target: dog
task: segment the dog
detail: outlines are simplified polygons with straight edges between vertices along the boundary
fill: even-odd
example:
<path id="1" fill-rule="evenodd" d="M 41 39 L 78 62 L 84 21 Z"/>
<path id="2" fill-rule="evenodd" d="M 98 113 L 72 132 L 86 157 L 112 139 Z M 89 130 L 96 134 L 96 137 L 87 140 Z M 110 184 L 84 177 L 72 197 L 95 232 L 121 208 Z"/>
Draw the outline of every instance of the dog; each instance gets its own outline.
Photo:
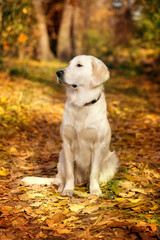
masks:
<path id="1" fill-rule="evenodd" d="M 73 58 L 70 62 L 69 66 L 56 72 L 57 78 L 60 84 L 64 85 L 66 87 L 67 99 L 64 110 L 62 123 L 60 131 L 63 142 L 63 148 L 59 155 L 58 172 L 55 178 L 45 178 L 27 177 L 22 180 L 23 183 L 28 185 L 33 184 L 53 184 L 58 186 L 58 191 L 64 196 L 72 196 L 75 185 L 84 182 L 89 182 L 89 187 L 90 193 L 100 196 L 101 194 L 100 184 L 105 183 L 112 179 L 118 168 L 118 159 L 115 153 L 110 151 L 111 131 L 106 112 L 107 110 L 103 85 L 109 78 L 109 72 L 107 66 L 100 60 L 95 57 L 86 55 L 81 55 Z"/>

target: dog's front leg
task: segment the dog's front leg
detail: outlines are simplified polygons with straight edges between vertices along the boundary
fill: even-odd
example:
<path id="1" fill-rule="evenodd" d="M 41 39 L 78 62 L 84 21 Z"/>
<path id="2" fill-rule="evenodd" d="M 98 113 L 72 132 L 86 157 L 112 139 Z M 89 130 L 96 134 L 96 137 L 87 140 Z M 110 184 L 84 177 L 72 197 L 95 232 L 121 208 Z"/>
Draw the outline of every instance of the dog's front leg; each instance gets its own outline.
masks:
<path id="1" fill-rule="evenodd" d="M 66 140 L 64 140 L 63 145 L 64 155 L 65 171 L 65 185 L 64 189 L 62 193 L 62 195 L 67 196 L 65 195 L 70 196 L 74 195 L 73 194 L 74 186 L 74 168 L 73 153 L 71 149 L 70 143 Z"/>
<path id="2" fill-rule="evenodd" d="M 100 167 L 100 166 L 102 159 L 102 150 L 99 146 L 98 148 L 94 149 L 92 160 L 91 166 L 90 181 L 90 193 L 98 196 L 101 195 L 101 190 L 99 186 Z"/>

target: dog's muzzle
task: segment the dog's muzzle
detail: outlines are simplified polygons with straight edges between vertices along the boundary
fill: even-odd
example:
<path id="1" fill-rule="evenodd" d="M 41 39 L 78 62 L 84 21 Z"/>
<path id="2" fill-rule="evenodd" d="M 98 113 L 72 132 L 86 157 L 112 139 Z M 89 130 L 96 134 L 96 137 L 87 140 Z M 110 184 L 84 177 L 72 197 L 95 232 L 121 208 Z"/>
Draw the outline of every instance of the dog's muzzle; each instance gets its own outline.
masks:
<path id="1" fill-rule="evenodd" d="M 63 77 L 64 73 L 64 71 L 62 70 L 60 70 L 56 72 L 57 77 L 59 78 Z"/>
<path id="2" fill-rule="evenodd" d="M 64 71 L 62 70 L 60 70 L 56 72 L 56 74 L 58 78 L 58 80 L 60 84 L 64 84 L 70 86 L 74 87 L 72 88 L 77 88 L 77 85 L 75 84 L 71 85 L 66 83 L 63 79 L 64 75 Z"/>
<path id="3" fill-rule="evenodd" d="M 62 70 L 60 70 L 56 72 L 56 74 L 58 78 L 58 80 L 60 84 L 64 84 L 63 78 L 64 74 L 64 71 Z"/>

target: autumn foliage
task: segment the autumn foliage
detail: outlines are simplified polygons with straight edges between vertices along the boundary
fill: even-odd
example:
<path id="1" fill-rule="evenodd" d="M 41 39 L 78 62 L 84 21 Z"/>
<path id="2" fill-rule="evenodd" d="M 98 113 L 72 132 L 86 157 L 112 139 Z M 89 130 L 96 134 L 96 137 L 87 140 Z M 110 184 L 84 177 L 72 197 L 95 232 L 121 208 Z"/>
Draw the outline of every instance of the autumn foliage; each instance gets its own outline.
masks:
<path id="1" fill-rule="evenodd" d="M 160 91 L 159 87 L 160 79 L 160 1 L 152 0 L 82 0 L 5 0 L 0 3 L 0 22 L 1 26 L 0 57 L 0 239 L 4 240 L 25 239 L 55 239 L 92 240 L 96 239 L 117 240 L 125 239 L 138 240 L 156 240 L 160 238 L 159 175 L 160 159 Z M 112 76 L 105 86 L 108 116 L 112 131 L 112 150 L 115 150 L 120 160 L 120 167 L 113 180 L 101 186 L 102 196 L 98 198 L 89 194 L 87 182 L 76 186 L 72 198 L 61 196 L 54 187 L 40 186 L 22 186 L 19 181 L 26 176 L 53 177 L 57 172 L 58 157 L 62 143 L 60 135 L 60 126 L 66 97 L 64 88 L 57 84 L 56 71 L 66 66 L 72 57 L 81 54 L 90 54 L 103 60 L 109 68 Z"/>
<path id="2" fill-rule="evenodd" d="M 60 60 L 65 61 L 69 61 L 73 56 L 83 54 L 89 54 L 100 58 L 112 68 L 123 70 L 126 68 L 132 69 L 139 74 L 146 73 L 154 77 L 159 75 L 160 42 L 159 38 L 160 32 L 159 28 L 160 22 L 160 3 L 156 0 L 151 1 L 143 0 L 124 1 L 118 0 L 91 0 L 89 4 L 87 0 L 82 1 L 76 0 L 72 1 L 68 0 L 46 0 L 42 1 L 32 0 L 7 0 L 2 2 L 2 32 L 0 46 L 2 50 L 2 56 L 17 57 L 21 59 L 29 58 L 34 59 L 50 61 L 56 56 Z"/>
<path id="3" fill-rule="evenodd" d="M 159 175 L 158 171 L 159 163 L 159 132 L 160 128 L 159 109 L 159 86 L 148 81 L 145 76 L 141 77 L 121 77 L 111 70 L 111 79 L 106 85 L 105 89 L 108 106 L 108 115 L 113 134 L 112 143 L 113 148 L 118 154 L 120 161 L 120 168 L 114 179 L 108 183 L 101 186 L 103 194 L 99 198 L 89 194 L 86 183 L 76 186 L 73 198 L 61 196 L 54 187 L 40 186 L 27 187 L 19 184 L 22 177 L 30 175 L 52 177 L 56 174 L 58 157 L 61 146 L 61 140 L 59 132 L 64 107 L 65 97 L 64 90 L 57 83 L 55 74 L 56 70 L 65 66 L 57 60 L 51 63 L 23 62 L 9 60 L 2 63 L 0 76 L 1 80 L 0 85 L 1 94 L 0 99 L 0 173 L 1 182 L 0 187 L 1 198 L 0 203 L 0 227 L 0 239 L 88 239 L 158 239 L 159 233 Z"/>

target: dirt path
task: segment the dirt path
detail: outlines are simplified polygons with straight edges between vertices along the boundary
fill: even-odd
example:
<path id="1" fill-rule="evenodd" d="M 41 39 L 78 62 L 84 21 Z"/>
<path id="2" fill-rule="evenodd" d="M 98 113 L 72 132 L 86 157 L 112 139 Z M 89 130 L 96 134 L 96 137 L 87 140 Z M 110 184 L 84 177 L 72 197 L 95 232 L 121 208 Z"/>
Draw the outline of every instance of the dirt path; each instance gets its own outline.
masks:
<path id="1" fill-rule="evenodd" d="M 156 239 L 160 236 L 159 227 L 160 220 L 159 211 L 159 176 L 158 168 L 160 164 L 160 120 L 159 116 L 160 94 L 158 85 L 151 83 L 143 77 L 120 77 L 114 76 L 106 85 L 106 97 L 108 105 L 108 115 L 113 134 L 112 141 L 112 149 L 115 149 L 120 159 L 121 165 L 119 170 L 114 179 L 107 184 L 102 186 L 103 195 L 99 198 L 88 194 L 88 189 L 85 185 L 77 186 L 73 198 L 61 197 L 53 187 L 40 186 L 26 187 L 19 184 L 21 178 L 30 175 L 51 177 L 56 174 L 56 168 L 59 152 L 61 148 L 61 141 L 59 131 L 64 105 L 65 97 L 64 90 L 57 85 L 54 72 L 63 65 L 57 62 L 48 65 L 29 62 L 22 65 L 15 61 L 4 64 L 0 76 L 0 179 L 0 239 L 6 240 L 15 239 L 102 239 L 116 240 L 127 239 Z"/>

